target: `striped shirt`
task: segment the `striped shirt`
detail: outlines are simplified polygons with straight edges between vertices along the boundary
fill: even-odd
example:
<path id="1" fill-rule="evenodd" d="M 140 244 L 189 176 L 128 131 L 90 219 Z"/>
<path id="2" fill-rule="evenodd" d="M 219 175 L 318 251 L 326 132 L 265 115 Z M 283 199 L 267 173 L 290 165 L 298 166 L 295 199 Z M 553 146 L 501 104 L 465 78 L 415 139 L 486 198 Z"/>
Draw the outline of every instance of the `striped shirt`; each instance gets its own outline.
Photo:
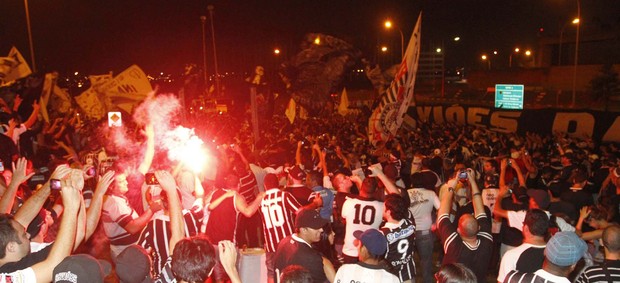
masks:
<path id="1" fill-rule="evenodd" d="M 476 217 L 480 229 L 477 235 L 477 241 L 473 246 L 467 242 L 463 241 L 457 231 L 457 225 L 450 221 L 448 214 L 443 214 L 438 217 L 437 223 L 438 229 L 444 252 L 443 264 L 456 263 L 461 263 L 472 270 L 476 275 L 477 278 L 486 278 L 488 271 L 488 266 L 491 258 L 493 247 L 493 239 L 490 232 L 491 231 L 490 222 L 483 212 Z"/>
<path id="2" fill-rule="evenodd" d="M 239 179 L 239 192 L 245 199 L 248 204 L 253 202 L 255 199 L 258 193 L 258 188 L 257 181 L 252 171 L 248 171 L 247 174 Z"/>
<path id="3" fill-rule="evenodd" d="M 415 243 L 415 224 L 409 219 L 403 219 L 399 221 L 399 223 L 394 224 L 388 222 L 381 228 L 381 232 L 385 235 L 388 242 L 388 249 L 385 257 L 387 262 L 392 266 L 392 274 L 397 276 L 401 282 L 415 278 L 415 264 L 413 258 Z"/>
<path id="4" fill-rule="evenodd" d="M 123 228 L 130 222 L 138 217 L 138 215 L 131 207 L 128 200 L 124 196 L 108 195 L 105 200 L 103 206 L 101 219 L 103 223 L 104 232 L 109 239 L 112 246 L 125 246 L 137 243 L 139 235 L 137 234 L 132 235 Z"/>
<path id="5" fill-rule="evenodd" d="M 138 244 L 147 250 L 151 249 L 151 253 L 153 262 L 154 275 L 158 275 L 163 267 L 164 267 L 165 261 L 171 254 L 169 248 L 169 242 L 171 235 L 169 216 L 162 213 L 153 217 L 153 218 L 142 231 L 138 240 Z M 188 210 L 184 210 L 183 214 L 185 226 L 185 237 L 195 236 L 198 232 L 199 224 L 197 218 L 200 218 Z"/>
<path id="6" fill-rule="evenodd" d="M 266 193 L 261 202 L 260 208 L 262 216 L 263 228 L 266 248 L 267 252 L 275 252 L 280 241 L 294 232 L 295 213 L 301 206 L 295 198 L 289 193 L 276 188 L 273 188 L 266 191 Z"/>
<path id="7" fill-rule="evenodd" d="M 567 278 L 554 275 L 548 272 L 543 269 L 539 269 L 539 270 L 533 273 L 529 273 L 521 272 L 514 270 L 507 274 L 503 282 L 506 283 L 571 283 Z"/>
<path id="8" fill-rule="evenodd" d="M 620 282 L 620 260 L 604 260 L 606 261 L 602 264 L 591 266 L 585 269 L 578 278 L 575 282 L 580 283 L 605 282 Z"/>

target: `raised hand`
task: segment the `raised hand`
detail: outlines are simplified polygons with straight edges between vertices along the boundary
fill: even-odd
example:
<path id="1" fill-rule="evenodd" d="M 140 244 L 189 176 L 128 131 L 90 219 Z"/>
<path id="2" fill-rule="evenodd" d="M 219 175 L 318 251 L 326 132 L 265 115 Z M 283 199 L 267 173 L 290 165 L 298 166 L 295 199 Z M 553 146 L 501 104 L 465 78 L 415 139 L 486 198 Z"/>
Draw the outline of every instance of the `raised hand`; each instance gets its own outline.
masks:
<path id="1" fill-rule="evenodd" d="M 176 189 L 176 183 L 172 175 L 168 172 L 163 170 L 161 170 L 154 172 L 154 173 L 162 188 L 164 190 L 167 192 L 174 192 Z"/>
<path id="2" fill-rule="evenodd" d="M 26 181 L 31 178 L 34 174 L 34 172 L 27 174 L 27 159 L 22 157 L 17 160 L 17 163 L 13 163 L 13 168 L 15 168 L 11 182 L 12 183 L 16 184 L 20 184 Z"/>
<path id="3" fill-rule="evenodd" d="M 95 188 L 95 193 L 103 195 L 106 193 L 114 179 L 114 176 L 115 172 L 111 170 L 110 170 L 100 177 L 97 183 L 96 190 Z"/>
<path id="4" fill-rule="evenodd" d="M 68 165 L 64 164 L 62 164 L 57 167 L 51 175 L 51 179 L 62 179 L 66 177 L 71 171 L 71 169 Z"/>
<path id="5" fill-rule="evenodd" d="M 80 201 L 81 196 L 80 192 L 78 189 L 71 186 L 64 184 L 61 190 L 62 202 L 64 207 L 66 211 L 72 211 L 70 212 L 75 213 L 79 210 L 81 203 L 81 199 Z"/>

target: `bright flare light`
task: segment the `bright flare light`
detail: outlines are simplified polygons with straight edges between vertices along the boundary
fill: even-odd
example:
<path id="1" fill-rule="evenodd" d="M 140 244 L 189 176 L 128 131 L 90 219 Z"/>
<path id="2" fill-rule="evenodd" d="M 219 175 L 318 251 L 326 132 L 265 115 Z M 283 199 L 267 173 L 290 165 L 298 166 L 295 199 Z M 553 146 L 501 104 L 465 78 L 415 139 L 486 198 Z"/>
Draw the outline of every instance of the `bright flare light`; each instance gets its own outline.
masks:
<path id="1" fill-rule="evenodd" d="M 531 52 L 532 51 L 529 50 L 525 51 L 525 55 L 528 56 L 532 55 L 531 54 Z"/>
<path id="2" fill-rule="evenodd" d="M 385 52 L 389 49 L 385 46 L 383 46 L 382 48 L 381 46 L 381 51 L 384 52 Z"/>
<path id="3" fill-rule="evenodd" d="M 389 29 L 390 27 L 391 29 L 392 25 L 391 21 L 387 20 L 389 21 L 385 21 L 384 26 Z"/>
<path id="4" fill-rule="evenodd" d="M 436 53 L 441 53 L 442 51 L 442 49 L 440 48 L 436 48 Z"/>
<path id="5" fill-rule="evenodd" d="M 580 19 L 578 18 L 574 18 L 576 19 L 573 19 L 572 23 L 574 24 L 578 24 L 580 21 Z"/>
<path id="6" fill-rule="evenodd" d="M 201 172 L 211 161 L 210 153 L 206 149 L 202 140 L 194 134 L 194 130 L 185 128 L 180 126 L 175 129 L 167 133 L 163 141 L 165 146 L 168 150 L 168 158 L 173 161 L 177 161 L 182 163 L 193 171 L 197 173 Z"/>

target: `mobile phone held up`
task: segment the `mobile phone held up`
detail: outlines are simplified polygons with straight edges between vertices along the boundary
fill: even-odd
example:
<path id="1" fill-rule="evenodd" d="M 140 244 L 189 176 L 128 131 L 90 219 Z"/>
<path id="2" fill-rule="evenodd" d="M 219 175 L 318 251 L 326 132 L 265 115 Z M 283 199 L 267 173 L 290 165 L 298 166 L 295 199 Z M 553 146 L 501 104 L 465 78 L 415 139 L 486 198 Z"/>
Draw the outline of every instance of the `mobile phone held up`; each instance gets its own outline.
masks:
<path id="1" fill-rule="evenodd" d="M 57 179 L 51 179 L 50 182 L 50 189 L 56 191 L 62 190 L 61 189 L 62 187 L 61 180 Z"/>
<path id="2" fill-rule="evenodd" d="M 159 182 L 156 177 L 154 173 L 146 173 L 145 176 L 145 181 L 147 185 L 159 185 Z"/>
<path id="3" fill-rule="evenodd" d="M 458 178 L 460 180 L 467 180 L 468 178 L 467 171 L 466 169 L 462 169 L 459 171 Z"/>

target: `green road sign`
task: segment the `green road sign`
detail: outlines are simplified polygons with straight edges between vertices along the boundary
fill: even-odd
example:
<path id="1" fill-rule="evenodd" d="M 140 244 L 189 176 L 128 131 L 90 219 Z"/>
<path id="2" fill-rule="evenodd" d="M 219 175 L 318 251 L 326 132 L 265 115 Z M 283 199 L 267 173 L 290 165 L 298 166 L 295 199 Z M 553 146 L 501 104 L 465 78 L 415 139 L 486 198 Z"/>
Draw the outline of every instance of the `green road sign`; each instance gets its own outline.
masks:
<path id="1" fill-rule="evenodd" d="M 523 109 L 524 89 L 524 85 L 500 84 L 495 84 L 495 108 L 506 109 Z"/>

